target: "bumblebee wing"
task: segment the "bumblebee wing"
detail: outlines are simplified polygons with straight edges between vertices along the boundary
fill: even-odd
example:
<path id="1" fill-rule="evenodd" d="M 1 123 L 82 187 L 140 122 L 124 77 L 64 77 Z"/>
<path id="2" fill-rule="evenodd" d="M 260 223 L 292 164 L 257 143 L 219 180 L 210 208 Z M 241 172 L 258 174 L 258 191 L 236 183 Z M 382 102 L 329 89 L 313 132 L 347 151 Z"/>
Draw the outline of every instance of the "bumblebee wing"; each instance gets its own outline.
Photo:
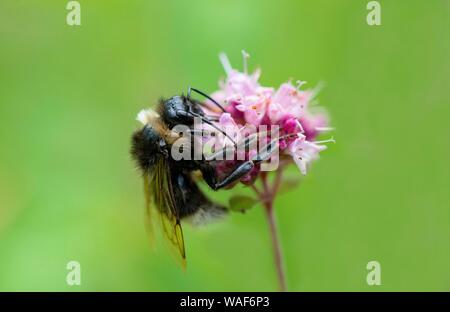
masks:
<path id="1" fill-rule="evenodd" d="M 144 182 L 144 191 L 145 195 L 146 211 L 145 226 L 152 246 L 154 246 L 155 239 L 153 225 L 153 216 L 151 216 L 155 213 L 151 211 L 154 210 L 154 206 L 152 198 L 152 194 L 150 189 L 151 177 L 148 173 L 143 176 Z"/>
<path id="2" fill-rule="evenodd" d="M 182 267 L 185 267 L 185 260 L 186 258 L 183 234 L 178 211 L 176 205 L 174 198 L 173 186 L 171 182 L 170 172 L 170 168 L 165 160 L 162 159 L 157 162 L 151 175 L 149 178 L 148 187 L 147 187 L 154 203 L 154 209 L 149 205 L 147 209 L 147 216 L 150 217 L 151 211 L 156 210 L 160 216 L 161 222 L 161 227 L 164 234 L 170 244 L 175 250 L 181 260 Z"/>

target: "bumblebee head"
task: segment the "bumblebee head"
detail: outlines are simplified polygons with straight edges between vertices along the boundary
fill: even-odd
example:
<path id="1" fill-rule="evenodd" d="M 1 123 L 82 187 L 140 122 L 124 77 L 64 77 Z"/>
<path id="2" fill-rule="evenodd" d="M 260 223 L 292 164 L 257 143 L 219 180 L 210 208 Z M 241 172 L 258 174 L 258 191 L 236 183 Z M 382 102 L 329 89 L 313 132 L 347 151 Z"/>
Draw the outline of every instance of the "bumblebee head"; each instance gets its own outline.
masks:
<path id="1" fill-rule="evenodd" d="M 170 128 L 172 128 L 178 124 L 192 125 L 193 121 L 193 117 L 188 115 L 187 114 L 188 108 L 186 104 L 186 98 L 183 96 L 174 96 L 166 100 L 162 99 L 160 103 L 160 109 L 161 117 L 166 125 Z M 181 115 L 179 115 L 179 112 L 185 112 Z"/>

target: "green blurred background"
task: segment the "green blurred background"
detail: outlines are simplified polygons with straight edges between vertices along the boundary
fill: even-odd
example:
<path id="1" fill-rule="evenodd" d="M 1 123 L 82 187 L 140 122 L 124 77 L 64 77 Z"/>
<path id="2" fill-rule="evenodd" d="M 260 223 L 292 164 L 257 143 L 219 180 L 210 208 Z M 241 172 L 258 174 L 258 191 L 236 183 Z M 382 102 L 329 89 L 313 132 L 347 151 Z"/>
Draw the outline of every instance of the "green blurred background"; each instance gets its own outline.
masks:
<path id="1" fill-rule="evenodd" d="M 140 178 L 128 154 L 130 133 L 139 126 L 134 118 L 140 109 L 153 105 L 160 96 L 168 97 L 186 90 L 189 84 L 211 93 L 217 89 L 217 80 L 224 75 L 217 56 L 224 50 L 237 68 L 241 68 L 241 48 L 251 53 L 250 68 L 262 67 L 262 84 L 276 86 L 291 77 L 308 81 L 310 88 L 322 80 L 327 84 L 318 98 L 331 115 L 337 142 L 326 151 L 297 189 L 278 195 L 276 210 L 285 257 L 289 289 L 297 291 L 357 291 L 450 290 L 450 194 L 449 190 L 450 128 L 450 1 L 382 1 L 382 26 L 367 26 L 366 0 L 274 1 L 81 1 L 81 27 L 66 26 L 66 1 L 41 1 L 3 0 L 0 4 L 0 141 L 0 290 L 117 291 L 212 291 L 277 290 L 277 285 L 266 221 L 260 206 L 243 215 L 234 214 L 224 221 L 199 230 L 185 226 L 189 270 L 183 273 L 163 247 L 152 252 L 144 228 L 144 202 Z M 66 265 L 71 259 L 81 262 L 82 286 L 66 286 Z M 381 262 L 382 286 L 367 286 L 366 265 L 371 259 Z M 234 191 L 214 193 L 214 198 L 224 202 Z M 290 175 L 299 174 L 293 166 Z"/>

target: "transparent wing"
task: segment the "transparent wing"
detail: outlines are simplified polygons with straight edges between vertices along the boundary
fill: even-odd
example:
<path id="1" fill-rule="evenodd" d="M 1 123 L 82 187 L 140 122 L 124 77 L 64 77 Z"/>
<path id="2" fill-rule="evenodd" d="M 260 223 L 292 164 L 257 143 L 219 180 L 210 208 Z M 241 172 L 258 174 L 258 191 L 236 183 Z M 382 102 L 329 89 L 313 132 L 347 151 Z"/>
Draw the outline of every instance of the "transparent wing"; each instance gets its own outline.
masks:
<path id="1" fill-rule="evenodd" d="M 170 177 L 170 168 L 165 160 L 159 160 L 154 169 L 144 181 L 146 185 L 147 216 L 148 220 L 147 222 L 150 235 L 152 235 L 153 231 L 151 224 L 153 211 L 156 211 L 159 216 L 163 233 L 172 249 L 174 250 L 183 267 L 185 267 L 186 258 L 183 234 L 178 212 L 174 198 L 173 192 L 173 188 Z"/>
<path id="2" fill-rule="evenodd" d="M 151 211 L 155 209 L 154 208 L 151 191 L 150 188 L 150 183 L 151 177 L 147 174 L 145 174 L 143 178 L 144 180 L 144 191 L 145 195 L 146 211 L 145 210 L 146 214 L 145 224 L 148 235 L 152 246 L 154 246 L 155 239 L 153 225 L 153 214 L 155 214 Z"/>

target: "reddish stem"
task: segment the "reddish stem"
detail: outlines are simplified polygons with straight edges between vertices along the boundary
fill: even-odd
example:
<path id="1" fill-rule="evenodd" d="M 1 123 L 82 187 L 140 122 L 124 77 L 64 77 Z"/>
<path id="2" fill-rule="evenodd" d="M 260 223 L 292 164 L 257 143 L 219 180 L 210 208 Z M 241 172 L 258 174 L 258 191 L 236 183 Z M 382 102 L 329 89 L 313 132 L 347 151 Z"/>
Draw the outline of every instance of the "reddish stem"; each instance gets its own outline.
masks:
<path id="1" fill-rule="evenodd" d="M 264 205 L 268 222 L 270 235 L 271 237 L 273 252 L 279 285 L 279 290 L 283 292 L 287 290 L 286 280 L 284 271 L 283 258 L 281 249 L 281 245 L 279 240 L 277 227 L 274 213 L 273 204 L 276 192 L 278 188 L 281 181 L 281 169 L 277 174 L 273 188 L 269 189 L 266 173 L 262 175 L 263 188 L 264 190 L 260 197 Z"/>

